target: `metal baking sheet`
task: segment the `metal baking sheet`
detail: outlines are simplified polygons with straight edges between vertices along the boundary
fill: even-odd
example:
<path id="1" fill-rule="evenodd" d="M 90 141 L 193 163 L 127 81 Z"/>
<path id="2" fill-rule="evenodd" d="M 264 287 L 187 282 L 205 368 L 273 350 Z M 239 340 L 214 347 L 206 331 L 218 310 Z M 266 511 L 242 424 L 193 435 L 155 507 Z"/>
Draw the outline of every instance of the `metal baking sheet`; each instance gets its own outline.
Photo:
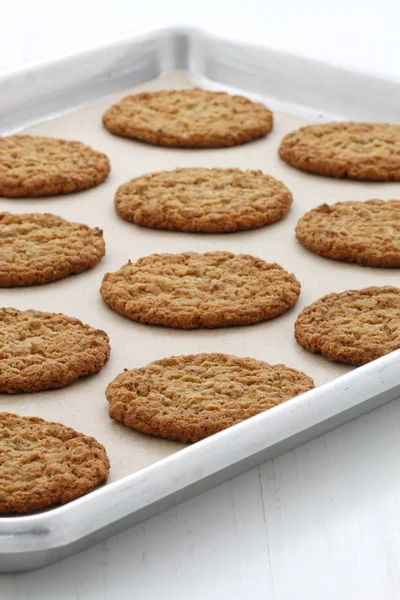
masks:
<path id="1" fill-rule="evenodd" d="M 262 64 L 265 50 L 197 32 L 179 30 L 166 32 L 162 30 L 116 42 L 107 55 L 102 48 L 50 65 L 40 65 L 0 81 L 5 134 L 37 119 L 41 122 L 26 129 L 29 133 L 80 140 L 109 155 L 113 167 L 109 179 L 96 189 L 60 197 L 33 199 L 0 199 L 0 209 L 12 212 L 48 212 L 104 229 L 106 255 L 97 266 L 81 275 L 43 286 L 0 290 L 1 305 L 64 313 L 108 332 L 112 345 L 111 359 L 100 373 L 60 390 L 14 396 L 0 395 L 0 410 L 57 420 L 95 437 L 106 446 L 111 462 L 110 482 L 98 490 L 70 504 L 30 516 L 0 517 L 0 571 L 29 569 L 48 564 L 190 496 L 400 395 L 399 351 L 359 369 L 333 363 L 302 349 L 293 338 L 293 325 L 298 312 L 325 293 L 375 285 L 399 285 L 400 276 L 396 270 L 370 269 L 320 258 L 303 248 L 294 238 L 294 227 L 301 214 L 323 202 L 397 197 L 400 184 L 336 181 L 302 173 L 282 163 L 276 152 L 282 135 L 308 122 L 327 118 L 366 117 L 361 77 L 358 101 L 354 96 L 339 109 L 339 96 L 324 109 L 324 96 L 313 83 L 306 97 L 304 88 L 297 97 L 295 91 L 302 74 L 296 62 L 296 79 L 291 79 L 294 57 L 279 56 L 279 65 L 287 74 L 280 83 L 270 75 L 275 63 Z M 191 447 L 141 434 L 109 419 L 104 392 L 106 385 L 125 368 L 135 368 L 162 357 L 199 352 L 225 352 L 284 364 L 304 371 L 315 379 L 317 389 Z M 209 251 L 218 249 L 249 253 L 279 264 L 295 274 L 303 287 L 297 306 L 278 318 L 253 326 L 207 330 L 183 331 L 138 324 L 117 315 L 103 303 L 98 292 L 104 272 L 117 270 L 124 263 L 155 252 Z M 122 183 L 144 173 L 187 166 L 257 168 L 284 181 L 294 194 L 293 206 L 284 220 L 254 231 L 219 235 L 177 233 L 141 228 L 120 219 L 114 211 L 113 199 L 116 188 Z M 127 92 L 192 87 L 194 83 L 213 89 L 230 89 L 260 99 L 275 110 L 275 129 L 265 138 L 240 147 L 216 150 L 184 150 L 159 148 L 110 135 L 100 124 L 103 111 Z M 346 73 L 330 69 L 330 80 L 346 83 Z M 301 63 L 304 75 L 323 70 L 320 65 Z M 376 120 L 380 120 L 380 110 L 391 110 L 390 102 L 375 109 Z M 59 101 L 57 84 L 63 74 L 62 97 Z M 267 95 L 263 75 L 270 80 Z M 232 58 L 231 72 L 227 66 L 227 55 Z M 216 55 L 207 53 L 214 42 Z"/>

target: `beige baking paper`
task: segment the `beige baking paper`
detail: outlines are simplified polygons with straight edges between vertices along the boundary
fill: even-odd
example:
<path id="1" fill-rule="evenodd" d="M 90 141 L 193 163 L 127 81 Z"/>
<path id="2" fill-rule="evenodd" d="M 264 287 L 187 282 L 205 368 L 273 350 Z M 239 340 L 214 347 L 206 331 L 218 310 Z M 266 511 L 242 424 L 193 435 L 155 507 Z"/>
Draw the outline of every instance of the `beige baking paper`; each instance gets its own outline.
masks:
<path id="1" fill-rule="evenodd" d="M 347 372 L 350 367 L 331 363 L 306 351 L 294 341 L 293 326 L 297 315 L 304 307 L 325 294 L 374 285 L 400 285 L 398 270 L 372 269 L 321 258 L 306 250 L 295 240 L 294 231 L 297 221 L 307 210 L 324 202 L 331 203 L 342 200 L 388 199 L 400 197 L 400 185 L 395 183 L 384 184 L 338 181 L 300 172 L 282 162 L 277 155 L 278 144 L 284 134 L 307 122 L 297 117 L 276 112 L 274 129 L 266 138 L 240 147 L 216 150 L 180 150 L 160 148 L 113 136 L 101 124 L 103 111 L 125 94 L 118 94 L 76 111 L 28 129 L 30 133 L 82 141 L 107 154 L 111 160 L 112 170 L 108 180 L 97 188 L 79 193 L 45 199 L 0 199 L 0 209 L 12 212 L 50 212 L 67 219 L 103 228 L 106 244 L 106 255 L 97 266 L 81 274 L 48 285 L 0 290 L 1 306 L 65 313 L 109 333 L 112 348 L 110 360 L 100 373 L 80 380 L 63 389 L 34 394 L 0 395 L 0 410 L 38 416 L 66 424 L 95 437 L 106 446 L 112 465 L 110 482 L 146 466 L 182 448 L 180 444 L 140 434 L 110 419 L 104 391 L 108 383 L 125 368 L 136 368 L 166 356 L 203 352 L 221 352 L 252 357 L 274 363 L 283 363 L 307 373 L 319 385 Z M 253 326 L 191 331 L 177 330 L 138 324 L 114 313 L 102 301 L 99 290 L 103 275 L 129 261 L 156 252 L 177 253 L 188 250 L 198 251 L 226 250 L 238 253 L 250 253 L 271 262 L 277 262 L 297 277 L 302 287 L 300 299 L 294 308 L 278 318 Z M 280 179 L 292 190 L 294 201 L 289 213 L 282 221 L 251 232 L 215 235 L 178 233 L 141 228 L 120 219 L 114 211 L 113 200 L 117 186 L 144 173 L 168 169 L 197 166 L 210 167 L 239 167 L 243 169 L 259 169 Z M 191 87 L 183 74 L 176 73 L 137 87 L 133 91 Z"/>

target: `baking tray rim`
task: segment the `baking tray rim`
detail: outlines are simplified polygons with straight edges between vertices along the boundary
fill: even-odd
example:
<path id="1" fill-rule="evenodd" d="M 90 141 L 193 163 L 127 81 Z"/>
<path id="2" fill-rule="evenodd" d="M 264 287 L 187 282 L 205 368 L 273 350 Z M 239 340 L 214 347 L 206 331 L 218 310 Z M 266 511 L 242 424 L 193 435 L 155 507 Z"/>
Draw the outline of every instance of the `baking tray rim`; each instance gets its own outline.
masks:
<path id="1" fill-rule="evenodd" d="M 249 98 L 253 95 L 260 97 L 274 109 L 323 120 L 350 118 L 384 120 L 400 124 L 400 79 L 347 68 L 318 60 L 270 48 L 245 36 L 239 36 L 193 27 L 172 26 L 144 29 L 107 39 L 82 49 L 48 59 L 35 60 L 22 67 L 0 73 L 0 135 L 5 135 L 95 101 L 99 93 L 103 96 L 129 88 L 129 77 L 135 77 L 138 84 L 178 69 L 184 69 L 195 85 L 214 84 L 235 88 L 237 78 L 246 78 L 245 90 Z M 21 110 L 28 112 L 29 97 L 35 100 L 35 112 L 21 122 Z M 60 113 L 55 108 L 63 102 Z M 270 87 L 274 89 L 273 95 L 268 94 Z M 135 50 L 135 61 L 130 60 Z M 114 80 L 114 87 L 110 92 L 110 86 Z"/>

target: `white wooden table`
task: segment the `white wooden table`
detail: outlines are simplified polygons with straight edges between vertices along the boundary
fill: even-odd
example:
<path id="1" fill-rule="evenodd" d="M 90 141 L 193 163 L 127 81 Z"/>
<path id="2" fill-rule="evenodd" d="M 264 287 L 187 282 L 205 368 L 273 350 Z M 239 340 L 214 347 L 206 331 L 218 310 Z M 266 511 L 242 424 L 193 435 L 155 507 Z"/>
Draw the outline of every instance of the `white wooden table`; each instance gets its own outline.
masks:
<path id="1" fill-rule="evenodd" d="M 79 554 L 42 570 L 24 574 L 0 575 L 0 600 L 153 600 L 160 598 L 179 600 L 248 600 L 399 600 L 400 593 L 400 400 L 346 425 L 202 495 Z M 106 4 L 77 0 L 61 3 L 46 0 L 5 2 L 0 0 L 0 71 L 18 66 L 25 61 L 64 52 L 90 42 L 140 26 L 177 21 L 234 30 L 264 38 L 269 45 L 347 65 L 399 77 L 400 39 L 398 32 L 400 9 L 398 1 L 337 0 L 329 6 L 319 0 L 282 0 L 278 3 L 264 0 L 246 0 L 246 10 L 239 0 L 216 2 L 205 0 L 197 4 L 176 0 L 141 3 L 118 0 Z"/>

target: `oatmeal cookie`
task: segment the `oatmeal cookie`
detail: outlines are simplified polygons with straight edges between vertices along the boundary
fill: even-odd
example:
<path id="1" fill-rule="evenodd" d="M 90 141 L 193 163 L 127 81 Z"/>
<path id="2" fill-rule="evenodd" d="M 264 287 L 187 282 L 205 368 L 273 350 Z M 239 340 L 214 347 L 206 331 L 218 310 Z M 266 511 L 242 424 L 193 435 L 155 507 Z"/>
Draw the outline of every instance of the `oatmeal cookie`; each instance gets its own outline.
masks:
<path id="1" fill-rule="evenodd" d="M 222 233 L 257 228 L 279 220 L 287 213 L 292 202 L 292 194 L 282 182 L 259 171 L 232 169 L 183 168 L 144 175 L 124 184 L 118 189 L 115 198 L 115 206 L 117 213 L 124 219 L 145 227 L 188 232 Z"/>
<path id="2" fill-rule="evenodd" d="M 400 181 L 400 125 L 355 122 L 349 121 L 318 124 L 306 126 L 288 134 L 283 138 L 279 150 L 280 157 L 289 164 L 301 170 L 330 177 L 377 181 Z"/>
<path id="3" fill-rule="evenodd" d="M 11 197 L 36 197 L 71 193 L 94 187 L 106 179 L 110 170 L 110 164 L 107 156 L 78 141 L 72 141 L 45 137 L 25 135 L 12 135 L 12 136 L 0 138 L 0 196 Z"/>
<path id="4" fill-rule="evenodd" d="M 109 338 L 105 332 L 86 325 L 77 319 L 60 314 L 40 312 L 35 310 L 22 311 L 12 308 L 0 308 L 0 393 L 36 392 L 41 390 L 61 388 L 71 383 L 79 377 L 97 373 L 109 358 L 110 351 Z"/>
<path id="5" fill-rule="evenodd" d="M 109 469 L 109 461 L 104 447 L 92 437 L 87 436 L 59 423 L 49 422 L 36 417 L 25 417 L 3 412 L 0 416 L 0 513 L 29 513 L 49 506 L 66 503 L 89 492 L 96 486 L 107 480 Z"/>
<path id="6" fill-rule="evenodd" d="M 186 252 L 181 254 L 154 254 L 140 259 L 135 263 L 130 262 L 114 273 L 108 273 L 104 276 L 101 288 L 102 298 L 113 310 L 135 321 L 184 329 L 209 328 L 237 325 L 248 325 L 276 317 L 296 304 L 300 291 L 300 285 L 294 276 L 275 263 L 271 264 L 253 256 L 242 254 L 236 255 L 229 252 L 209 252 L 204 254 Z"/>
<path id="7" fill-rule="evenodd" d="M 46 213 L 37 213 L 13 214 L 6 212 L 0 213 L 0 287 L 13 287 L 49 283 L 66 277 L 71 274 L 77 274 L 95 265 L 105 255 L 105 244 L 101 230 L 81 224 L 70 222 L 60 217 Z"/>
<path id="8" fill-rule="evenodd" d="M 115 135 L 137 139 L 150 144 L 161 146 L 196 148 L 216 148 L 233 146 L 249 142 L 264 136 L 272 129 L 273 119 L 271 111 L 262 104 L 253 102 L 241 96 L 233 96 L 223 92 L 216 92 L 199 89 L 186 89 L 151 92 L 129 95 L 107 110 L 103 116 L 103 123 L 108 130 Z"/>
<path id="9" fill-rule="evenodd" d="M 314 353 L 320 353 L 330 360 L 358 366 L 369 362 L 400 348 L 400 288 L 385 286 L 346 291 L 342 293 L 332 293 L 318 300 L 303 310 L 298 317 L 295 326 L 295 338 L 304 348 Z"/>
<path id="10" fill-rule="evenodd" d="M 269 409 L 315 387 L 313 380 L 302 372 L 282 365 L 273 365 L 251 358 L 244 358 L 223 354 L 213 353 L 171 357 L 153 362 L 145 367 L 132 370 L 126 370 L 115 378 L 107 387 L 106 396 L 110 406 L 110 417 L 144 433 L 184 442 L 195 442 Z"/>

